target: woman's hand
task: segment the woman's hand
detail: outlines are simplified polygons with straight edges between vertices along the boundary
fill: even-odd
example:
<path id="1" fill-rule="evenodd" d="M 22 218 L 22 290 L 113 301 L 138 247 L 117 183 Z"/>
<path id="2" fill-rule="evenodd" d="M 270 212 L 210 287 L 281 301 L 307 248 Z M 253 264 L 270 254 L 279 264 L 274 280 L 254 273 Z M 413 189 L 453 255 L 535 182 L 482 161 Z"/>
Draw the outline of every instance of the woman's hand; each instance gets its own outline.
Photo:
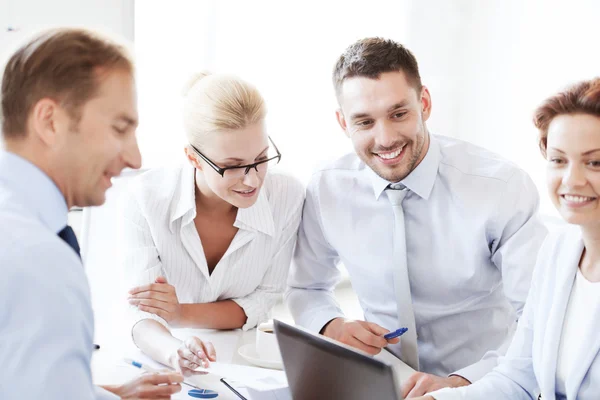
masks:
<path id="1" fill-rule="evenodd" d="M 175 287 L 167 283 L 166 278 L 159 276 L 155 281 L 155 283 L 141 286 L 134 288 L 129 291 L 129 303 L 138 307 L 139 310 L 155 314 L 164 319 L 171 327 L 182 327 L 184 324 L 182 312 L 183 307 L 179 302 L 176 293 Z"/>
<path id="2" fill-rule="evenodd" d="M 195 369 L 199 367 L 209 368 L 210 362 L 216 361 L 216 352 L 212 343 L 203 341 L 197 337 L 193 336 L 184 341 L 174 354 L 169 357 L 169 362 L 172 367 L 186 376 L 199 373 Z"/>

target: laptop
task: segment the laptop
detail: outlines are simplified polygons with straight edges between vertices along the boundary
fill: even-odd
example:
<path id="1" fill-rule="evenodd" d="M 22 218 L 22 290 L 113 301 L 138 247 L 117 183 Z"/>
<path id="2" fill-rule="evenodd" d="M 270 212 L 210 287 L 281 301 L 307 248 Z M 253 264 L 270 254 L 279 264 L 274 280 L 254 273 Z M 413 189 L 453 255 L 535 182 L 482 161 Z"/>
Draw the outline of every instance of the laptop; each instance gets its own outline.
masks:
<path id="1" fill-rule="evenodd" d="M 278 341 L 291 394 L 294 400 L 336 399 L 345 400 L 363 400 L 367 399 L 396 400 L 401 400 L 400 384 L 394 367 L 373 358 L 365 353 L 320 335 L 312 333 L 302 328 L 297 327 L 275 320 L 274 325 L 275 333 Z"/>

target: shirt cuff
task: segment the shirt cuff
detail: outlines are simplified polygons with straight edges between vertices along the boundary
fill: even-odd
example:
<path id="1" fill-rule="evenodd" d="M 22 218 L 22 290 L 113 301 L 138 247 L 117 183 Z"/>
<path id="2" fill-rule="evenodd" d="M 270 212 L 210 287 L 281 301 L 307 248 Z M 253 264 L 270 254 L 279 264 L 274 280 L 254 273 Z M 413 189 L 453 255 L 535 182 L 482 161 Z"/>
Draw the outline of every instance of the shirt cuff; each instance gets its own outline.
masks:
<path id="1" fill-rule="evenodd" d="M 468 366 L 449 375 L 457 375 L 462 377 L 473 383 L 479 380 L 484 376 L 493 370 L 497 365 L 498 357 L 489 357 L 491 358 L 486 358 Z"/>
<path id="2" fill-rule="evenodd" d="M 426 396 L 430 396 L 437 400 L 461 400 L 464 398 L 461 394 L 462 391 L 461 388 L 444 388 L 427 394 Z"/>
<path id="3" fill-rule="evenodd" d="M 344 314 L 340 312 L 337 308 L 331 308 L 312 314 L 314 315 L 306 324 L 305 328 L 312 332 L 319 333 L 327 323 L 336 318 L 343 318 Z"/>
<path id="4" fill-rule="evenodd" d="M 246 323 L 242 326 L 242 330 L 245 331 L 249 330 L 257 326 L 261 323 L 268 321 L 270 317 L 270 313 L 265 311 L 258 305 L 256 301 L 247 297 L 243 297 L 241 298 L 236 298 L 230 299 L 243 309 L 247 317 Z"/>

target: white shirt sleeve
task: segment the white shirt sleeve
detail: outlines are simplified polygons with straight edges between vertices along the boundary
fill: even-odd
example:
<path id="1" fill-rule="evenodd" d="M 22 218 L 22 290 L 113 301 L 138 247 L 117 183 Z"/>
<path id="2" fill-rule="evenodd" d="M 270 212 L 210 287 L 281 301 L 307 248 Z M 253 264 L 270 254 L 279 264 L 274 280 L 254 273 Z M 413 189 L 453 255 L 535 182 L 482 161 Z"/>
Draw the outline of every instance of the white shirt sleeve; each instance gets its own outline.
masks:
<path id="1" fill-rule="evenodd" d="M 124 248 L 123 266 L 127 276 L 127 281 L 131 288 L 142 285 L 154 283 L 156 278 L 163 274 L 162 263 L 160 259 L 159 253 L 154 242 L 151 231 L 145 216 L 141 213 L 138 201 L 134 195 L 128 197 L 124 210 L 123 230 L 124 240 L 123 248 Z M 168 323 L 162 318 L 155 314 L 139 310 L 136 306 L 128 305 L 129 314 L 132 322 L 132 327 L 140 321 L 144 319 L 152 319 L 158 322 L 168 329 Z"/>
<path id="2" fill-rule="evenodd" d="M 523 171 L 517 170 L 515 174 L 509 179 L 505 195 L 500 198 L 497 222 L 491 233 L 492 261 L 501 272 L 504 291 L 506 296 L 514 308 L 519 318 L 522 314 L 530 287 L 531 277 L 540 246 L 546 236 L 547 232 L 537 213 L 539 206 L 539 198 L 537 190 L 531 178 Z M 488 351 L 481 360 L 453 373 L 474 382 L 478 380 L 493 369 L 497 364 L 499 357 L 505 354 L 513 338 L 512 334 L 507 336 L 500 348 Z"/>
<path id="3" fill-rule="evenodd" d="M 533 353 L 534 320 L 539 301 L 539 285 L 543 282 L 546 264 L 540 257 L 535 269 L 531 287 L 524 310 L 519 322 L 516 332 L 505 356 L 499 358 L 498 366 L 484 377 L 471 385 L 454 389 L 443 389 L 429 394 L 437 400 L 496 399 L 529 400 L 534 398 L 538 386 L 533 368 L 532 351 Z M 547 254 L 554 244 L 547 240 L 540 250 L 540 254 Z"/>
<path id="4" fill-rule="evenodd" d="M 337 317 L 343 317 L 343 313 L 334 296 L 334 288 L 341 279 L 341 274 L 337 266 L 339 257 L 334 249 L 327 241 L 321 222 L 317 192 L 318 173 L 308 186 L 302 219 L 298 234 L 298 239 L 288 283 L 288 290 L 286 294 L 286 302 L 296 323 L 314 332 L 319 332 L 326 323 Z"/>

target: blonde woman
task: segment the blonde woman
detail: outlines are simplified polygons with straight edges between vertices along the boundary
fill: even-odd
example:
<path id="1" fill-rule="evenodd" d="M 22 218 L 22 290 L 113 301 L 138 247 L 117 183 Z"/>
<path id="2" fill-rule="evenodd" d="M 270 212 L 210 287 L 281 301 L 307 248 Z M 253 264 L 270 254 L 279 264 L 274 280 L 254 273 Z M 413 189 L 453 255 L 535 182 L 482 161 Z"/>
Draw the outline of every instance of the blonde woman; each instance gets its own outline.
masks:
<path id="1" fill-rule="evenodd" d="M 126 267 L 135 280 L 136 287 L 130 290 L 129 302 L 136 310 L 136 321 L 132 328 L 132 336 L 137 346 L 154 359 L 187 374 L 199 366 L 217 360 L 213 345 L 191 336 L 183 343 L 171 335 L 170 328 L 250 329 L 268 318 L 271 308 L 279 300 L 284 289 L 301 215 L 304 193 L 302 185 L 291 177 L 268 170 L 281 159 L 281 154 L 265 130 L 266 107 L 262 97 L 254 86 L 234 76 L 200 74 L 192 80 L 187 91 L 184 108 L 184 124 L 189 143 L 184 150 L 188 162 L 180 168 L 150 170 L 136 179 L 126 215 Z"/>

